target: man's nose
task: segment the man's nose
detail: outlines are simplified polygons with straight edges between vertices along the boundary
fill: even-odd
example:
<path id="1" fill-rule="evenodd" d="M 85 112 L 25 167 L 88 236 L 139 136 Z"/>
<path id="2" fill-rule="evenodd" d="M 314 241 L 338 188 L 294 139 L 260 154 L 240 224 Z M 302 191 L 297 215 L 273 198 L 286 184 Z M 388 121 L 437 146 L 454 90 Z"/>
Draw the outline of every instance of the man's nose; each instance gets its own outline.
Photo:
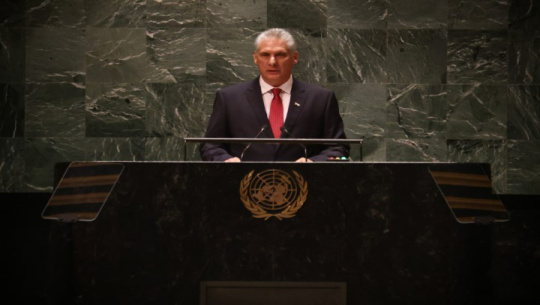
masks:
<path id="1" fill-rule="evenodd" d="M 274 56 L 270 56 L 269 63 L 269 64 L 273 66 L 274 65 L 276 64 L 276 60 Z"/>

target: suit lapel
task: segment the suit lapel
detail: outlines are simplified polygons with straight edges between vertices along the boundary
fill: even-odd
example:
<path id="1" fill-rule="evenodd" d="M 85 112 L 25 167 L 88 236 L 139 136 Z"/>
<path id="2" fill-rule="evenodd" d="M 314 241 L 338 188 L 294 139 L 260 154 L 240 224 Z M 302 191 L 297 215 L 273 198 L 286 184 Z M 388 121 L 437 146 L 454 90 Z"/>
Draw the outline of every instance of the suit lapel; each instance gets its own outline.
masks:
<path id="1" fill-rule="evenodd" d="M 289 105 L 287 117 L 284 123 L 285 128 L 290 132 L 293 128 L 300 114 L 306 103 L 306 95 L 305 90 L 301 84 L 301 83 L 293 79 L 293 85 L 291 91 L 291 99 Z M 290 137 L 291 135 L 284 135 L 284 137 Z"/>
<path id="2" fill-rule="evenodd" d="M 252 83 L 246 90 L 246 96 L 249 103 L 253 111 L 255 116 L 259 122 L 261 127 L 263 126 L 267 126 L 263 133 L 267 138 L 273 138 L 272 130 L 271 130 L 269 121 L 267 116 L 262 97 L 261 90 L 259 82 L 259 78 L 256 78 Z"/>

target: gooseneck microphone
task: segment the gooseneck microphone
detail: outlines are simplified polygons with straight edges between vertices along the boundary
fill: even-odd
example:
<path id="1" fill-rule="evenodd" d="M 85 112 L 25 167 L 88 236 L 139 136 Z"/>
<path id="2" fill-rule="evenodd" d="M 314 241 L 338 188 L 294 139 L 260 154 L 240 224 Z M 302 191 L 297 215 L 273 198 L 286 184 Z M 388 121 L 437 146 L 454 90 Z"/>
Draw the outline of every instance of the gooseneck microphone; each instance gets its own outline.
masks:
<path id="1" fill-rule="evenodd" d="M 259 131 L 255 136 L 254 138 L 258 138 L 262 133 L 263 132 L 268 128 L 268 125 L 263 125 Z M 249 143 L 243 150 L 240 156 L 240 161 L 242 161 L 245 153 L 250 147 L 253 143 Z"/>
<path id="2" fill-rule="evenodd" d="M 283 126 L 279 129 L 281 129 L 282 133 L 284 133 L 288 135 L 292 138 L 295 139 L 299 139 L 292 134 Z M 299 145 L 304 149 L 304 156 L 307 162 L 307 149 L 305 145 L 301 143 L 296 143 Z"/>

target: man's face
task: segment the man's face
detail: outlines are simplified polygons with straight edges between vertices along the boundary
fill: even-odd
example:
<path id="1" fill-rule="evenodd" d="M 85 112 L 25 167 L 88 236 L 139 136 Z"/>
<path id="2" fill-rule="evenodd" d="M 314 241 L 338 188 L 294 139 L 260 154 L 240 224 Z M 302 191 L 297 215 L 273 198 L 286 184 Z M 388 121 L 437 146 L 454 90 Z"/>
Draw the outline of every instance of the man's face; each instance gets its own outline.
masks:
<path id="1" fill-rule="evenodd" d="M 298 59 L 298 51 L 292 52 L 287 49 L 286 41 L 270 37 L 261 42 L 258 49 L 254 53 L 254 61 L 257 66 L 264 81 L 272 86 L 277 87 L 286 82 L 290 77 L 292 70 Z"/>

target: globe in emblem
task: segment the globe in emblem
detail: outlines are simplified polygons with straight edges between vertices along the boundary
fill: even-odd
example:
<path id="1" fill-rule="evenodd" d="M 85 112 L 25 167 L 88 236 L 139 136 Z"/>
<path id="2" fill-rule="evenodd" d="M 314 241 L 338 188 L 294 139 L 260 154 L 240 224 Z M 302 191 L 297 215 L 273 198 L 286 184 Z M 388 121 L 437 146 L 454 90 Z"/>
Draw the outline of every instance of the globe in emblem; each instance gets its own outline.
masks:
<path id="1" fill-rule="evenodd" d="M 284 171 L 274 169 L 264 171 L 255 176 L 250 184 L 249 191 L 249 198 L 255 203 L 261 206 L 266 210 L 280 210 L 284 208 L 289 204 L 295 201 L 298 195 L 298 186 L 296 180 L 288 173 Z"/>
<path id="2" fill-rule="evenodd" d="M 261 218 L 265 220 L 274 217 L 280 220 L 295 217 L 297 212 L 303 205 L 307 198 L 308 192 L 308 185 L 304 178 L 297 172 L 292 169 L 292 175 L 284 171 L 276 169 L 264 170 L 258 174 L 254 175 L 254 170 L 245 175 L 240 184 L 240 198 L 246 209 L 250 211 L 255 218 Z"/>

